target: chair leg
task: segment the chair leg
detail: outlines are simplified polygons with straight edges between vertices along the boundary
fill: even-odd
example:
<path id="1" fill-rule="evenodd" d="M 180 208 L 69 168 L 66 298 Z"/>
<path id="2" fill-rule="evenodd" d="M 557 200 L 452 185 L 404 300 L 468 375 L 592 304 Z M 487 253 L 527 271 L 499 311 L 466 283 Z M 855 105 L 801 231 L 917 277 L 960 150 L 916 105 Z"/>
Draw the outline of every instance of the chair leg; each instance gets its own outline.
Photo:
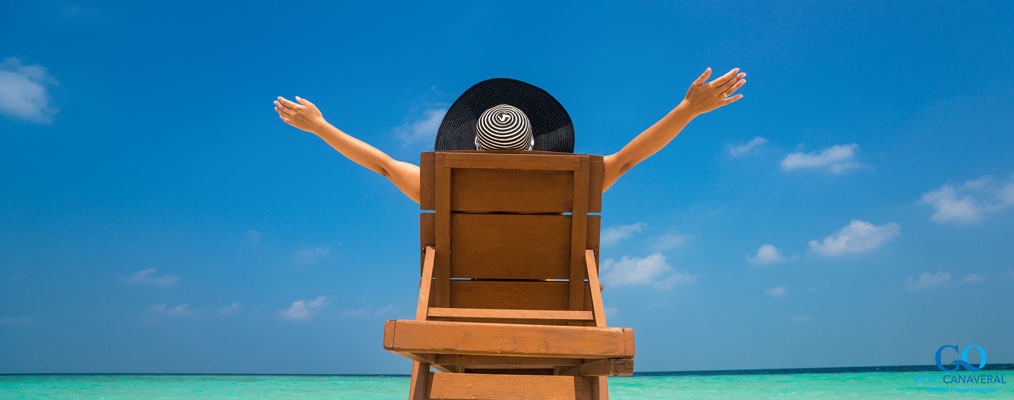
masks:
<path id="1" fill-rule="evenodd" d="M 607 377 L 603 376 L 599 377 L 594 377 L 593 379 L 592 398 L 594 400 L 608 400 L 608 390 Z"/>
<path id="2" fill-rule="evenodd" d="M 429 400 L 430 363 L 421 363 L 417 361 L 413 361 L 413 365 L 411 377 L 409 400 Z"/>

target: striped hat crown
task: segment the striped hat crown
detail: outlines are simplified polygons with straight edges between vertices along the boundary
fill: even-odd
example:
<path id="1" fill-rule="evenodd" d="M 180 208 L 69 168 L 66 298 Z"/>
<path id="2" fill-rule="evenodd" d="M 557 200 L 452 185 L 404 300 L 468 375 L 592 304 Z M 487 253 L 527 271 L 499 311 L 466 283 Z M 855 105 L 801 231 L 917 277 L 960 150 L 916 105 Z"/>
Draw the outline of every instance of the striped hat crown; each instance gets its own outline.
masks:
<path id="1" fill-rule="evenodd" d="M 506 104 L 499 104 L 483 112 L 476 123 L 476 133 L 475 144 L 477 150 L 532 150 L 534 146 L 534 138 L 530 121 L 523 111 L 513 106 Z"/>

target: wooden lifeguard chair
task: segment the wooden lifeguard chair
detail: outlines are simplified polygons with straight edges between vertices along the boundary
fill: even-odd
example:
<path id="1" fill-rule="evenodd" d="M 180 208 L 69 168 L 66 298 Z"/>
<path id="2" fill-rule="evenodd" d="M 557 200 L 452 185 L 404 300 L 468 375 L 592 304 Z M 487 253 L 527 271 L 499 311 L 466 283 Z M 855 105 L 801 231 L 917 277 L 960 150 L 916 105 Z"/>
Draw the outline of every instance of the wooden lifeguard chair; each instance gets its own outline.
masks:
<path id="1" fill-rule="evenodd" d="M 413 360 L 410 399 L 608 399 L 607 376 L 633 374 L 634 338 L 632 329 L 606 327 L 598 276 L 599 214 L 603 180 L 602 156 L 528 151 L 451 151 L 421 153 L 421 282 L 416 319 L 386 321 L 383 348 Z"/>

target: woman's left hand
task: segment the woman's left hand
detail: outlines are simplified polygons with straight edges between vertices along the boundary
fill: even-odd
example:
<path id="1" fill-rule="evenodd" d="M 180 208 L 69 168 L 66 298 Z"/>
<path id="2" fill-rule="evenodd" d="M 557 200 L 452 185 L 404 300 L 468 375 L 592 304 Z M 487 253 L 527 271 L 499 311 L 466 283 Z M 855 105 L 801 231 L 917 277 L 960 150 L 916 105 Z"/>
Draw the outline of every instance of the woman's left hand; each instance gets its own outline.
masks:
<path id="1" fill-rule="evenodd" d="M 290 101 L 280 96 L 274 102 L 275 106 L 275 110 L 283 121 L 299 129 L 316 134 L 319 129 L 327 123 L 319 110 L 314 104 L 307 100 L 296 96 L 298 103 Z"/>
<path id="2" fill-rule="evenodd" d="M 685 107 L 695 115 L 703 114 L 736 101 L 742 98 L 742 94 L 732 96 L 734 92 L 744 85 L 746 73 L 739 72 L 739 68 L 734 68 L 724 75 L 710 82 L 704 83 L 711 74 L 711 69 L 707 68 L 702 75 L 695 80 L 690 87 L 681 105 Z"/>

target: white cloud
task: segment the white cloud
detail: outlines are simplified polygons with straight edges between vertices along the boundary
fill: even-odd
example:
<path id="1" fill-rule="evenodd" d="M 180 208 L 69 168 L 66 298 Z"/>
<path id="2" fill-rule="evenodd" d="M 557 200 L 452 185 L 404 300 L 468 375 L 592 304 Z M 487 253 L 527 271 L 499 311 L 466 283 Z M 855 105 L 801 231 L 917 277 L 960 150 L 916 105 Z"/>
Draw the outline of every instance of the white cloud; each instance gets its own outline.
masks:
<path id="1" fill-rule="evenodd" d="M 781 297 L 785 295 L 787 291 L 787 287 L 784 285 L 778 286 L 769 288 L 764 290 L 765 294 L 772 297 Z"/>
<path id="2" fill-rule="evenodd" d="M 282 317 L 291 320 L 308 320 L 322 308 L 328 301 L 325 296 L 320 296 L 312 300 L 298 300 L 293 302 L 290 307 L 282 312 Z"/>
<path id="3" fill-rule="evenodd" d="M 616 317 L 619 313 L 619 311 L 617 307 L 604 307 L 603 311 L 604 311 L 605 316 L 608 318 Z"/>
<path id="4" fill-rule="evenodd" d="M 314 247 L 307 247 L 298 250 L 295 255 L 297 261 L 301 263 L 311 263 L 316 261 L 321 258 L 330 254 L 330 248 L 326 246 L 318 246 Z"/>
<path id="5" fill-rule="evenodd" d="M 806 322 L 810 320 L 810 316 L 808 315 L 794 315 L 790 317 L 790 318 L 793 323 L 802 323 Z"/>
<path id="6" fill-rule="evenodd" d="M 759 247 L 755 255 L 747 255 L 746 260 L 752 264 L 759 265 L 764 265 L 782 262 L 786 259 L 774 245 L 766 244 Z"/>
<path id="7" fill-rule="evenodd" d="M 691 236 L 686 234 L 670 233 L 661 236 L 657 238 L 654 246 L 652 247 L 656 250 L 667 250 L 678 246 L 684 243 Z"/>
<path id="8" fill-rule="evenodd" d="M 244 307 L 243 305 L 237 302 L 234 302 L 219 309 L 219 313 L 226 315 L 232 315 L 237 313 L 241 311 Z"/>
<path id="9" fill-rule="evenodd" d="M 848 144 L 846 145 L 835 145 L 824 149 L 818 152 L 802 153 L 803 152 L 790 153 L 782 160 L 780 164 L 783 170 L 806 169 L 826 169 L 833 173 L 841 173 L 853 169 L 863 166 L 854 159 L 860 147 L 856 144 Z"/>
<path id="10" fill-rule="evenodd" d="M 50 123 L 57 110 L 51 103 L 51 97 L 48 91 L 48 86 L 57 84 L 56 80 L 51 77 L 45 68 L 36 64 L 24 65 L 18 57 L 9 57 L 0 63 L 0 112 L 19 118 L 35 122 Z"/>
<path id="11" fill-rule="evenodd" d="M 176 317 L 188 315 L 193 313 L 188 304 L 181 304 L 175 307 L 169 307 L 165 304 L 156 304 L 149 307 L 149 311 L 158 314 Z"/>
<path id="12" fill-rule="evenodd" d="M 436 133 L 448 108 L 432 108 L 424 110 L 422 115 L 417 119 L 398 126 L 393 129 L 393 134 L 401 140 L 404 145 L 408 145 L 420 143 L 431 143 L 435 141 Z"/>
<path id="13" fill-rule="evenodd" d="M 658 289 L 669 289 L 675 286 L 693 283 L 697 279 L 691 274 L 684 271 L 676 271 L 665 261 L 665 257 L 661 253 L 657 252 L 644 258 L 623 256 L 620 262 L 610 258 L 602 263 L 603 281 L 612 286 L 635 286 L 639 285 L 652 286 Z"/>
<path id="14" fill-rule="evenodd" d="M 738 157 L 749 153 L 768 142 L 767 138 L 759 137 L 755 137 L 747 142 L 734 145 L 730 145 L 728 149 L 729 153 L 732 157 Z"/>
<path id="15" fill-rule="evenodd" d="M 964 282 L 969 283 L 976 283 L 981 282 L 985 280 L 985 276 L 983 274 L 975 273 L 970 273 L 972 274 L 965 275 L 962 279 Z"/>
<path id="16" fill-rule="evenodd" d="M 906 279 L 905 288 L 911 291 L 928 289 L 940 286 L 950 281 L 951 279 L 951 274 L 944 272 L 931 273 L 929 272 L 923 272 L 919 277 L 915 278 L 910 277 Z"/>
<path id="17" fill-rule="evenodd" d="M 168 274 L 158 275 L 156 268 L 148 268 L 136 272 L 130 277 L 126 278 L 126 282 L 130 284 L 141 285 L 151 285 L 165 287 L 170 287 L 175 285 L 179 281 L 180 277 L 177 275 L 170 275 Z"/>
<path id="18" fill-rule="evenodd" d="M 971 196 L 967 195 L 959 197 L 954 187 L 949 185 L 944 185 L 938 189 L 924 194 L 921 200 L 933 207 L 934 211 L 930 218 L 934 221 L 939 223 L 951 221 L 967 223 L 975 222 L 981 220 L 980 211 L 980 207 L 976 204 L 976 200 Z"/>
<path id="19" fill-rule="evenodd" d="M 628 238 L 637 232 L 641 231 L 646 225 L 643 221 L 628 225 L 616 226 L 602 229 L 600 236 L 600 245 L 610 245 L 615 244 L 624 239 Z"/>
<path id="20" fill-rule="evenodd" d="M 878 226 L 864 221 L 854 220 L 837 232 L 825 238 L 820 242 L 812 240 L 808 243 L 812 251 L 825 256 L 839 256 L 845 254 L 862 252 L 874 249 L 898 235 L 900 231 L 899 225 L 893 222 Z"/>
<path id="21" fill-rule="evenodd" d="M 929 217 L 933 221 L 939 223 L 953 222 L 960 223 L 974 223 L 982 220 L 984 215 L 1014 205 L 1014 177 L 1004 182 L 998 182 L 988 175 L 978 179 L 968 181 L 959 186 L 945 184 L 936 189 L 922 195 L 920 203 L 927 204 L 933 209 L 933 214 Z"/>

